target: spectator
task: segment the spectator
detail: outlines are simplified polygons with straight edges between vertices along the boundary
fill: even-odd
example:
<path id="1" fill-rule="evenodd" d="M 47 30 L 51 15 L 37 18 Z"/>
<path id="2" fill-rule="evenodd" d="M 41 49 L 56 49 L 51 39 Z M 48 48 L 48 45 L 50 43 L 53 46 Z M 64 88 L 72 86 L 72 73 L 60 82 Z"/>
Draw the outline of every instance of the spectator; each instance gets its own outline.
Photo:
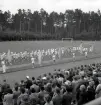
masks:
<path id="1" fill-rule="evenodd" d="M 82 105 L 86 103 L 87 103 L 87 94 L 85 85 L 81 85 L 80 88 L 78 99 L 77 101 L 78 105 Z"/>
<path id="2" fill-rule="evenodd" d="M 40 104 L 43 105 L 45 104 L 44 99 L 45 95 L 47 94 L 43 86 L 41 88 L 40 86 L 40 91 L 38 95 L 39 101 L 40 99 Z"/>
<path id="3" fill-rule="evenodd" d="M 21 88 L 24 88 L 25 86 L 24 80 L 21 80 L 20 85 Z"/>
<path id="4" fill-rule="evenodd" d="M 99 83 L 97 87 L 96 88 L 96 98 L 97 98 L 101 97 L 101 81 L 99 81 Z"/>
<path id="5" fill-rule="evenodd" d="M 29 78 L 29 76 L 26 76 L 26 80 L 25 85 L 27 89 L 30 89 L 30 86 L 32 86 L 32 82 Z"/>
<path id="6" fill-rule="evenodd" d="M 45 104 L 43 105 L 53 105 L 53 101 L 51 99 L 50 95 L 48 93 L 45 97 Z"/>
<path id="7" fill-rule="evenodd" d="M 61 105 L 62 103 L 62 97 L 60 93 L 60 89 L 58 88 L 57 87 L 55 92 L 52 100 L 53 100 L 53 104 L 56 105 Z"/>
<path id="8" fill-rule="evenodd" d="M 35 81 L 35 77 L 32 77 L 32 85 Z"/>
<path id="9" fill-rule="evenodd" d="M 18 87 L 15 87 L 15 89 L 13 93 L 14 97 L 14 105 L 17 105 L 17 100 L 20 95 L 20 90 L 19 92 Z"/>
<path id="10" fill-rule="evenodd" d="M 8 89 L 11 87 L 9 86 L 11 85 L 7 84 L 6 80 L 3 80 L 2 91 L 5 95 L 6 94 Z"/>
<path id="11" fill-rule="evenodd" d="M 3 101 L 2 103 L 3 99 L 2 101 L 3 95 L 3 93 L 1 89 L 1 85 L 0 88 L 0 105 L 3 105 Z"/>
<path id="12" fill-rule="evenodd" d="M 39 92 L 39 85 L 38 87 L 36 80 L 30 87 L 30 89 L 34 88 L 36 92 Z"/>
<path id="13" fill-rule="evenodd" d="M 66 92 L 63 94 L 62 105 L 71 105 L 72 101 L 72 93 L 71 88 L 67 86 L 66 88 Z"/>
<path id="14" fill-rule="evenodd" d="M 31 105 L 35 105 L 39 103 L 38 94 L 39 93 L 36 93 L 34 88 L 32 88 L 31 91 L 31 93 L 29 97 Z"/>
<path id="15" fill-rule="evenodd" d="M 26 92 L 25 94 L 25 89 L 23 88 L 20 89 L 21 93 L 20 96 L 19 96 L 17 101 L 17 105 L 21 105 L 23 102 L 23 97 L 26 96 L 27 98 L 28 94 Z"/>
<path id="16" fill-rule="evenodd" d="M 14 104 L 13 101 L 13 93 L 11 89 L 10 88 L 7 90 L 7 94 L 5 95 L 4 96 L 3 105 L 13 105 Z"/>

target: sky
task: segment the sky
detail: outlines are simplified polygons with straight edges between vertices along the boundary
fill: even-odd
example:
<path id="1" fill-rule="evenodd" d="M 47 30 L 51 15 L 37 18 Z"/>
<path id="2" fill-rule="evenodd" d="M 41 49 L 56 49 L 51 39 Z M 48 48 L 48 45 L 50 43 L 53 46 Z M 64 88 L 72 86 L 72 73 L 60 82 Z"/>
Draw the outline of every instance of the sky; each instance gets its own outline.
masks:
<path id="1" fill-rule="evenodd" d="M 11 13 L 15 14 L 19 8 L 22 9 L 26 9 L 24 10 L 31 9 L 32 13 L 33 12 L 36 10 L 40 11 L 41 7 L 42 8 L 48 12 L 49 13 L 53 11 L 55 11 L 59 13 L 59 12 L 63 12 L 64 13 L 66 9 L 73 9 L 73 10 L 78 8 L 84 11 L 85 12 L 94 11 L 96 12 L 99 8 L 101 11 L 101 0 L 0 0 L 0 8 L 3 12 L 4 11 L 10 10 L 11 12 Z"/>

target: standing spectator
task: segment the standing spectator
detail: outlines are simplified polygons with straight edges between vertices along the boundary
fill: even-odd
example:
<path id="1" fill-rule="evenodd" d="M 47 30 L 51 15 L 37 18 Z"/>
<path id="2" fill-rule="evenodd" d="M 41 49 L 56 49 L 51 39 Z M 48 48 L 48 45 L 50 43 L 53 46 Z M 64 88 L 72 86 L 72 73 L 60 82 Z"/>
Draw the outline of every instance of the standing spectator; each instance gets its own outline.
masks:
<path id="1" fill-rule="evenodd" d="M 39 103 L 38 94 L 38 92 L 37 94 L 34 88 L 31 89 L 31 93 L 29 97 L 29 98 L 31 105 L 35 105 Z"/>
<path id="2" fill-rule="evenodd" d="M 40 92 L 38 93 L 38 97 L 40 101 L 40 104 L 43 105 L 45 104 L 44 100 L 45 94 L 46 96 L 46 92 L 43 86 L 40 88 Z"/>
<path id="3" fill-rule="evenodd" d="M 17 100 L 20 95 L 20 90 L 19 92 L 18 87 L 15 87 L 15 89 L 13 93 L 14 97 L 14 105 L 17 105 Z"/>
<path id="4" fill-rule="evenodd" d="M 53 105 L 53 101 L 51 99 L 50 95 L 48 93 L 45 97 L 45 104 L 43 105 Z"/>
<path id="5" fill-rule="evenodd" d="M 56 105 L 61 105 L 62 103 L 62 97 L 60 93 L 60 89 L 58 88 L 56 88 L 56 91 L 53 97 L 53 104 Z"/>
<path id="6" fill-rule="evenodd" d="M 97 98 L 101 97 L 101 81 L 99 81 L 99 83 L 97 87 L 96 88 L 96 98 Z"/>
<path id="7" fill-rule="evenodd" d="M 22 102 L 23 104 L 23 97 L 26 96 L 27 98 L 28 94 L 24 92 L 26 91 L 24 90 L 26 89 L 22 88 L 20 89 L 21 93 L 17 100 L 17 105 L 21 105 Z"/>
<path id="8" fill-rule="evenodd" d="M 30 86 L 32 86 L 32 82 L 29 78 L 29 76 L 26 76 L 26 80 L 25 85 L 27 89 L 30 89 Z"/>
<path id="9" fill-rule="evenodd" d="M 11 89 L 8 89 L 7 93 L 8 94 L 4 95 L 3 105 L 14 105 L 14 103 L 13 100 L 14 102 L 13 98 L 13 94 L 11 93 L 13 93 Z"/>
<path id="10" fill-rule="evenodd" d="M 19 105 L 31 105 L 29 100 L 29 96 L 28 95 L 24 95 L 22 98 L 21 104 Z"/>
<path id="11" fill-rule="evenodd" d="M 38 87 L 36 80 L 30 87 L 30 89 L 34 88 L 36 92 L 39 92 L 39 85 Z"/>
<path id="12" fill-rule="evenodd" d="M 24 88 L 25 86 L 24 80 L 21 80 L 20 85 L 21 88 Z"/>
<path id="13" fill-rule="evenodd" d="M 2 90 L 3 94 L 7 94 L 6 93 L 9 87 L 10 89 L 10 85 L 8 84 L 7 84 L 6 80 L 3 80 Z"/>
<path id="14" fill-rule="evenodd" d="M 85 85 L 81 85 L 80 88 L 80 89 L 79 93 L 80 91 L 77 102 L 78 104 L 76 105 L 82 105 L 86 103 L 87 103 L 87 94 Z"/>
<path id="15" fill-rule="evenodd" d="M 3 101 L 2 103 L 3 99 L 2 101 L 3 95 L 1 88 L 1 85 L 0 88 L 0 105 L 3 105 Z"/>
<path id="16" fill-rule="evenodd" d="M 32 85 L 35 81 L 35 77 L 32 77 Z"/>
<path id="17" fill-rule="evenodd" d="M 62 105 L 71 105 L 72 101 L 72 90 L 71 92 L 72 89 L 71 88 L 67 86 L 66 88 L 66 92 L 63 94 Z"/>

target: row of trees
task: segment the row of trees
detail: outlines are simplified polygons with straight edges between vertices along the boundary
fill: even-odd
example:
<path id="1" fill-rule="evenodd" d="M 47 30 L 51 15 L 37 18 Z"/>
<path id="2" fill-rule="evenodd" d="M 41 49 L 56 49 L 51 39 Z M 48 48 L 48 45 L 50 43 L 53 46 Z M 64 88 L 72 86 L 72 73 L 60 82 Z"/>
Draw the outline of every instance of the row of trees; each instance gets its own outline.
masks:
<path id="1" fill-rule="evenodd" d="M 48 12 L 43 9 L 40 9 L 40 11 L 35 11 L 32 13 L 30 9 L 26 10 L 22 9 L 24 10 L 19 9 L 17 13 L 12 15 L 10 11 L 5 11 L 4 13 L 1 9 L 0 12 L 0 30 L 4 32 L 8 30 L 12 31 L 17 33 L 17 32 L 26 35 L 23 33 L 33 32 L 33 36 L 34 34 L 38 34 L 41 37 L 45 35 L 49 35 L 50 37 L 52 34 L 52 37 L 56 36 L 60 38 L 65 37 L 72 37 L 76 39 L 77 38 L 81 38 L 88 39 L 86 38 L 98 39 L 100 38 L 101 22 L 101 14 L 99 9 L 97 12 L 92 11 L 87 13 L 82 11 L 81 9 L 70 10 L 66 10 L 65 13 L 59 12 L 61 13 L 54 12 L 54 11 L 49 14 Z"/>

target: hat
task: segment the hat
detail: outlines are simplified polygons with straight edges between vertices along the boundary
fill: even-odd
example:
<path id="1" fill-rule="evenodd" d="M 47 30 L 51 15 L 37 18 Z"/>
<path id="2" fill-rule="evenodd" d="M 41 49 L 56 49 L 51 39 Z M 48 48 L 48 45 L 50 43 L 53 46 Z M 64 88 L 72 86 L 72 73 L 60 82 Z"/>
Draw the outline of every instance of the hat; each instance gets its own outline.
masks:
<path id="1" fill-rule="evenodd" d="M 29 76 L 26 76 L 27 79 L 29 79 Z"/>
<path id="2" fill-rule="evenodd" d="M 42 79 L 46 80 L 48 78 L 44 77 Z"/>

